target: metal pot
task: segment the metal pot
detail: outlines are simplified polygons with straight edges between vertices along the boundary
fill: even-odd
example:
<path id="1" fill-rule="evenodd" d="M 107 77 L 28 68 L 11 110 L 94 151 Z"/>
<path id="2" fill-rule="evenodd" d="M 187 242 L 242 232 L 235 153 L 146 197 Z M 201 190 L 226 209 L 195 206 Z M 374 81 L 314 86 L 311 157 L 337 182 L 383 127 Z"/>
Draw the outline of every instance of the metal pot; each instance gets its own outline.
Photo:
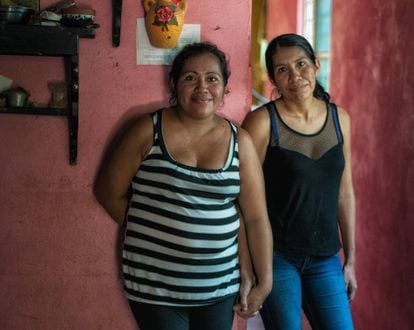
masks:
<path id="1" fill-rule="evenodd" d="M 20 87 L 18 87 L 2 92 L 1 95 L 6 97 L 6 102 L 7 106 L 12 107 L 23 107 L 27 105 L 28 97 L 31 95 L 27 91 Z"/>
<path id="2" fill-rule="evenodd" d="M 9 23 L 22 24 L 27 24 L 31 17 L 35 12 L 34 10 L 26 7 L 20 6 L 0 6 L 0 21 L 3 21 Z"/>

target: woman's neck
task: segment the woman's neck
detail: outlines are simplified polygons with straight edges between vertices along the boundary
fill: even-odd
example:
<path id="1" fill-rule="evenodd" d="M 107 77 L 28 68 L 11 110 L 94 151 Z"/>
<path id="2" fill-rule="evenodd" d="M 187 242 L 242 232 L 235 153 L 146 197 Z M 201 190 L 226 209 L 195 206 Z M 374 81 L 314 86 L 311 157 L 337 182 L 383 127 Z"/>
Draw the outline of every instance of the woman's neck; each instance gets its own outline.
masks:
<path id="1" fill-rule="evenodd" d="M 290 117 L 299 117 L 307 120 L 311 119 L 314 115 L 320 111 L 316 111 L 319 105 L 319 100 L 313 97 L 302 102 L 293 101 L 286 99 L 282 97 L 280 100 L 279 107 L 281 111 Z"/>

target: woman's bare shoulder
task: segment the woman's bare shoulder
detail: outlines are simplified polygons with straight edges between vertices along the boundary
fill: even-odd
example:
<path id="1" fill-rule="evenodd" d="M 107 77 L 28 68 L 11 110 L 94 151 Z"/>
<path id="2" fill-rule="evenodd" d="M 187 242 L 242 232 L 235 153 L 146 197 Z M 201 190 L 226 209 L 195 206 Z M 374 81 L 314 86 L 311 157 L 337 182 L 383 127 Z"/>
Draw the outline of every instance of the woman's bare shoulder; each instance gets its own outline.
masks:
<path id="1" fill-rule="evenodd" d="M 243 122 L 242 127 L 246 129 L 249 133 L 262 131 L 263 130 L 267 131 L 266 130 L 269 126 L 269 116 L 267 108 L 263 106 L 259 108 L 255 110 L 254 110 L 247 114 Z"/>
<path id="2" fill-rule="evenodd" d="M 150 149 L 153 143 L 153 120 L 151 114 L 145 114 L 134 120 L 124 131 L 117 145 L 118 150 L 128 151 L 134 154 L 141 155 L 141 157 L 146 155 Z"/>
<path id="3" fill-rule="evenodd" d="M 348 112 L 341 106 L 337 106 L 338 115 L 341 126 L 346 129 L 350 127 L 351 122 L 351 118 Z"/>

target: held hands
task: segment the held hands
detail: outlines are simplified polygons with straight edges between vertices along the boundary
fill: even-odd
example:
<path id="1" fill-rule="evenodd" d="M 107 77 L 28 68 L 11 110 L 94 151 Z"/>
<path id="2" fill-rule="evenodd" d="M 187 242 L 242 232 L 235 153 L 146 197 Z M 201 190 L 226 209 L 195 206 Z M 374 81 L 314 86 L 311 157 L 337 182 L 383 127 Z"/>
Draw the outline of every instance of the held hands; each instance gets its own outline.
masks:
<path id="1" fill-rule="evenodd" d="M 254 316 L 258 314 L 267 295 L 262 293 L 264 292 L 257 286 L 253 287 L 248 295 L 243 295 L 240 291 L 239 302 L 232 308 L 241 318 L 247 319 Z"/>
<path id="2" fill-rule="evenodd" d="M 356 293 L 357 287 L 356 275 L 355 271 L 355 267 L 354 263 L 345 263 L 343 269 L 343 271 L 344 277 L 349 299 L 351 302 L 354 298 Z"/>
<path id="3" fill-rule="evenodd" d="M 260 286 L 256 286 L 256 279 L 251 269 L 248 271 L 241 272 L 241 282 L 238 301 L 236 305 L 233 308 L 234 312 L 236 312 L 241 318 L 247 319 L 256 315 L 262 307 L 263 302 L 266 298 L 267 294 L 266 290 L 261 289 Z"/>

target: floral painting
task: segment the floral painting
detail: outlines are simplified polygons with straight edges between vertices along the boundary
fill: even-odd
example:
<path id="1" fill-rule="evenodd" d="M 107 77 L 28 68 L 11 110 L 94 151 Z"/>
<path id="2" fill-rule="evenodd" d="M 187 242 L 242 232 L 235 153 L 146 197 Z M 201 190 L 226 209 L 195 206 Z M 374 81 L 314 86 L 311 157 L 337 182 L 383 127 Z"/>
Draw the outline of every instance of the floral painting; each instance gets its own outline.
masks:
<path id="1" fill-rule="evenodd" d="M 174 13 L 177 7 L 177 5 L 182 1 L 180 0 L 172 0 L 172 2 L 176 5 L 160 5 L 155 8 L 155 16 L 154 20 L 153 25 L 160 26 L 161 26 L 162 31 L 168 31 L 168 25 L 178 25 L 177 19 Z"/>

